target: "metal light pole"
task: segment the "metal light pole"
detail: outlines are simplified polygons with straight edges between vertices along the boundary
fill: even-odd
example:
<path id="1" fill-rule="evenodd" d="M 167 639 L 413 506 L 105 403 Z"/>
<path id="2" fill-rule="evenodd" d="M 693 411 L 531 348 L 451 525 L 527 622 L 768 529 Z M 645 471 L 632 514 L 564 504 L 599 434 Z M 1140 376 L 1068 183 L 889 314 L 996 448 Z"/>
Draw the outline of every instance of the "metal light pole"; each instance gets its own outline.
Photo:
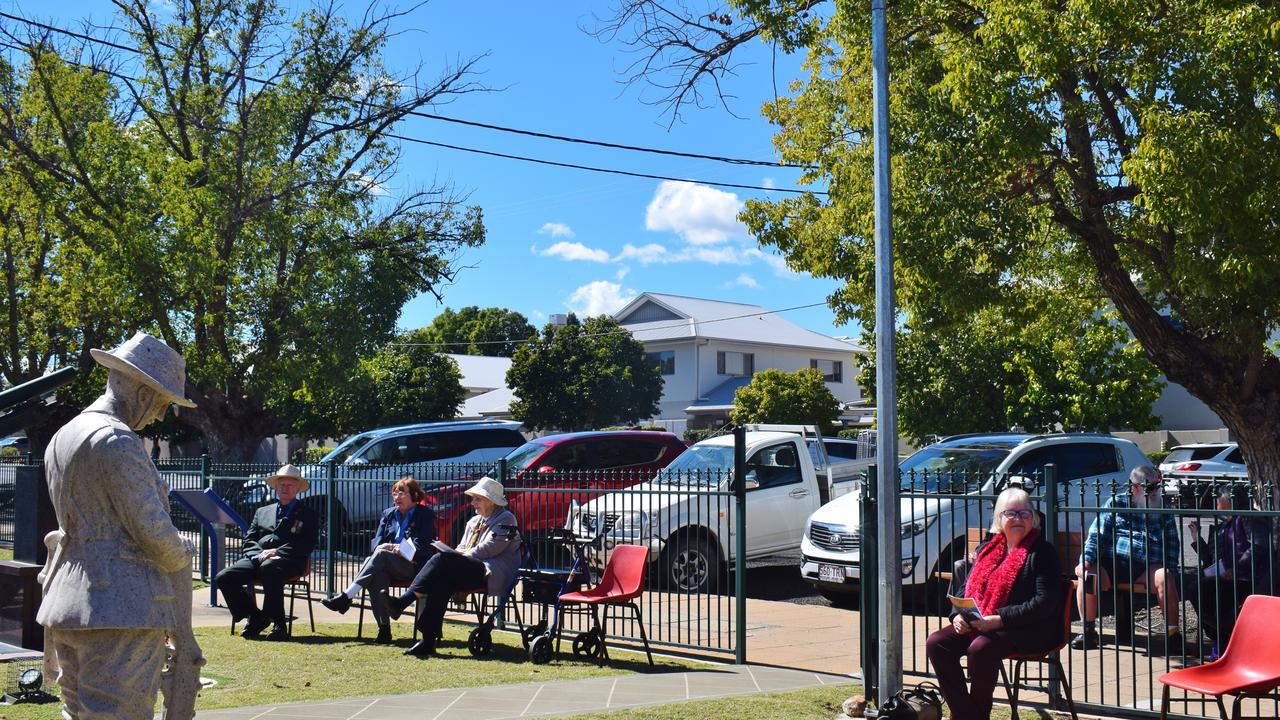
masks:
<path id="1" fill-rule="evenodd" d="M 901 554 L 896 399 L 895 311 L 890 195 L 888 70 L 886 41 L 887 25 L 885 0 L 872 0 L 872 50 L 873 110 L 876 337 L 877 460 L 880 470 L 877 474 L 879 518 L 877 533 L 879 560 L 878 606 L 880 619 L 878 709 L 902 689 Z"/>

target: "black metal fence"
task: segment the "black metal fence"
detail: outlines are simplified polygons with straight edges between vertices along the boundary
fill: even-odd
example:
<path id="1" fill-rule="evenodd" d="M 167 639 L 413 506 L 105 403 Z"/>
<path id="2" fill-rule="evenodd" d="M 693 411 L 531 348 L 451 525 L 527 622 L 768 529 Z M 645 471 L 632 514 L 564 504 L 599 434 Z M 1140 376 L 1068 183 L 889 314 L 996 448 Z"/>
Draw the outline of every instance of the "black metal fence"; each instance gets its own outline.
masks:
<path id="1" fill-rule="evenodd" d="M 415 477 L 426 494 L 425 504 L 435 512 L 438 538 L 455 545 L 472 513 L 465 490 L 486 473 L 504 483 L 510 509 L 516 514 L 531 553 L 526 565 L 544 569 L 567 569 L 580 553 L 593 581 L 599 578 L 615 546 L 629 543 L 650 548 L 645 592 L 639 601 L 649 639 L 653 644 L 735 654 L 741 647 L 740 598 L 736 583 L 739 562 L 731 541 L 737 500 L 729 485 L 731 473 L 724 470 L 648 473 L 617 471 L 514 473 L 499 465 L 350 466 L 325 464 L 300 466 L 311 487 L 299 497 L 317 512 L 322 522 L 319 543 L 312 557 L 309 580 L 313 588 L 329 595 L 349 587 L 367 556 L 382 513 L 392 505 L 390 489 L 400 477 Z M 276 465 L 210 463 L 206 457 L 157 462 L 157 468 L 170 489 L 212 489 L 248 522 L 256 508 L 275 501 L 264 479 L 278 469 Z M 210 580 L 208 536 L 194 517 L 175 501 L 170 512 L 178 530 L 200 548 L 194 562 L 202 578 Z M 13 465 L 0 464 L 0 544 L 13 539 Z M 536 621 L 551 609 L 516 586 L 513 597 L 526 621 Z M 640 640 L 634 623 L 611 618 L 605 630 L 611 637 Z M 230 526 L 224 533 L 224 555 L 230 562 L 239 556 L 244 534 Z M 589 617 L 569 614 L 564 625 L 569 635 L 589 627 Z"/>
<path id="2" fill-rule="evenodd" d="M 1273 485 L 1257 486 L 1234 476 L 1168 476 L 1162 480 L 1149 506 L 1134 506 L 1127 474 L 1061 480 L 1052 464 L 1036 477 L 915 473 L 901 478 L 902 575 L 904 612 L 903 667 L 908 674 L 932 675 L 924 649 L 927 635 L 949 624 L 947 591 L 964 592 L 950 584 L 957 561 L 969 560 L 992 526 L 993 508 L 999 493 L 1013 483 L 1025 487 L 1040 513 L 1042 535 L 1056 546 L 1064 579 L 1074 578 L 1092 528 L 1099 531 L 1095 562 L 1079 585 L 1073 613 L 1072 636 L 1084 633 L 1080 607 L 1096 608 L 1095 633 L 1060 653 L 1079 710 L 1142 716 L 1158 714 L 1162 687 L 1157 678 L 1167 671 L 1207 662 L 1223 652 L 1240 605 L 1248 594 L 1278 594 L 1276 526 L 1280 521 Z M 1216 705 L 1200 696 L 1174 690 L 1171 715 L 1216 716 Z M 1116 522 L 1154 539 L 1129 553 L 1111 547 Z M 1030 687 L 1047 693 L 1051 704 L 1062 706 L 1058 678 L 1031 675 Z M 1257 717 L 1280 717 L 1280 702 L 1272 698 L 1244 704 L 1245 713 Z M 875 556 L 875 537 L 863 534 L 861 556 Z M 863 613 L 874 612 L 874 598 L 864 593 Z M 874 512 L 873 497 L 863 503 L 863 513 Z M 864 638 L 864 652 L 876 646 Z M 875 631 L 864 621 L 864 634 Z"/>

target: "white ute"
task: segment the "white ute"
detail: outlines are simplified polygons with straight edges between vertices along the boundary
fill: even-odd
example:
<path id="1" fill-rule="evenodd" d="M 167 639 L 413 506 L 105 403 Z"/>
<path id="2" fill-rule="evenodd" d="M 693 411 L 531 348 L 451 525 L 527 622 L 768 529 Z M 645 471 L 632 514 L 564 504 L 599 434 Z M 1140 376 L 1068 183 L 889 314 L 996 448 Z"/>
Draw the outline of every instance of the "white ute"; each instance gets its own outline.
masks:
<path id="1" fill-rule="evenodd" d="M 726 434 L 694 444 L 651 481 L 595 499 L 571 511 L 570 526 L 578 537 L 585 539 L 601 536 L 604 550 L 623 543 L 649 546 L 651 562 L 661 562 L 662 580 L 668 588 L 691 592 L 714 592 L 720 590 L 724 571 L 736 558 L 734 499 L 721 493 L 729 491 L 734 463 L 734 437 Z M 746 434 L 746 558 L 754 559 L 798 548 L 807 517 L 822 504 L 820 498 L 832 498 L 849 493 L 856 483 L 848 464 L 843 464 L 845 480 L 830 482 L 824 449 L 817 452 L 820 467 L 816 467 L 805 442 L 823 442 L 812 426 L 761 426 L 749 426 Z"/>

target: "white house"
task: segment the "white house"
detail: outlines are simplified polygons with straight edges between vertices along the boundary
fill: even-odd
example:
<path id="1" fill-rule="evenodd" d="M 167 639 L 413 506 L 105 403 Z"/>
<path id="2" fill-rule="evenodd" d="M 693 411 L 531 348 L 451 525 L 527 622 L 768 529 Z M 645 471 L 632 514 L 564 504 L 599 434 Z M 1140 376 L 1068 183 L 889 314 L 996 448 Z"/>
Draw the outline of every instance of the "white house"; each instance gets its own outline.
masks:
<path id="1" fill-rule="evenodd" d="M 866 351 L 849 342 L 829 337 L 803 328 L 760 306 L 645 292 L 614 314 L 616 321 L 644 344 L 648 356 L 660 367 L 665 382 L 656 419 L 677 432 L 687 427 L 713 427 L 726 423 L 736 390 L 749 382 L 754 372 L 774 368 L 789 372 L 805 368 L 819 368 L 823 373 L 829 389 L 857 418 L 863 414 L 852 409 L 863 401 L 856 379 L 855 354 Z"/>

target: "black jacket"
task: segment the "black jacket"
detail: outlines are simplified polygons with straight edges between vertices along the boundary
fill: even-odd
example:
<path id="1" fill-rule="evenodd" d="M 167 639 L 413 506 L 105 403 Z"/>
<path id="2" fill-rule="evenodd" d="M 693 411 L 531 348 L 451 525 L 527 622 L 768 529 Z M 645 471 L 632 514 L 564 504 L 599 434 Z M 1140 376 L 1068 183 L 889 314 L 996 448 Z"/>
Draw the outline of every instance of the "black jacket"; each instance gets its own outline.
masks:
<path id="1" fill-rule="evenodd" d="M 430 508 L 417 504 L 410 520 L 406 533 L 413 541 L 416 549 L 413 561 L 415 568 L 420 570 L 426 562 L 436 551 L 430 545 L 437 539 L 435 514 Z M 392 506 L 383 513 L 376 532 L 371 542 L 371 552 L 375 552 L 379 544 L 398 543 L 399 523 L 396 506 Z"/>
<path id="2" fill-rule="evenodd" d="M 1021 653 L 1044 652 L 1058 645 L 1064 639 L 1063 603 L 1064 597 L 1062 572 L 1056 549 L 1041 537 L 1029 550 L 1027 559 L 1011 587 L 1006 605 L 996 610 L 1017 651 Z M 963 562 L 958 563 L 952 586 L 952 594 L 962 595 L 970 564 Z"/>
<path id="3" fill-rule="evenodd" d="M 277 520 L 277 502 L 256 509 L 250 528 L 245 537 L 243 556 L 251 559 L 265 549 L 276 549 L 278 558 L 300 564 L 305 562 L 316 546 L 319 535 L 319 517 L 312 507 L 295 499 L 295 505 L 291 513 L 281 520 Z"/>

